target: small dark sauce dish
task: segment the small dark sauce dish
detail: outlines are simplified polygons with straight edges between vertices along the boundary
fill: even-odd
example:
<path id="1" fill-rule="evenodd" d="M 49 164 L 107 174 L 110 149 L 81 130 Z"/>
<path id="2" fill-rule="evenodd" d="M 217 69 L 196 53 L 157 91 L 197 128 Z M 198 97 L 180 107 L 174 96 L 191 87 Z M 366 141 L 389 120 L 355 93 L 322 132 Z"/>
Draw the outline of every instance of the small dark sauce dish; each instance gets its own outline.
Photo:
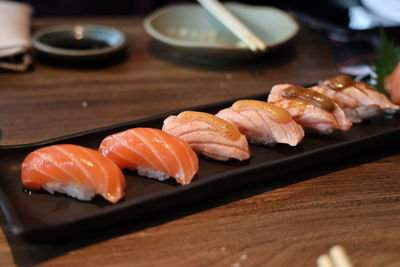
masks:
<path id="1" fill-rule="evenodd" d="M 122 32 L 116 29 L 104 26 L 96 25 L 75 25 L 71 26 L 59 26 L 44 29 L 35 33 L 33 37 L 33 45 L 39 57 L 49 60 L 64 62 L 95 62 L 109 60 L 117 56 L 125 46 L 126 38 Z"/>
<path id="2" fill-rule="evenodd" d="M 49 45 L 55 47 L 55 48 L 73 50 L 85 50 L 98 49 L 102 49 L 110 46 L 107 42 L 99 40 L 89 39 L 91 38 L 74 39 L 68 38 L 64 38 L 62 39 L 56 39 L 49 43 Z"/>

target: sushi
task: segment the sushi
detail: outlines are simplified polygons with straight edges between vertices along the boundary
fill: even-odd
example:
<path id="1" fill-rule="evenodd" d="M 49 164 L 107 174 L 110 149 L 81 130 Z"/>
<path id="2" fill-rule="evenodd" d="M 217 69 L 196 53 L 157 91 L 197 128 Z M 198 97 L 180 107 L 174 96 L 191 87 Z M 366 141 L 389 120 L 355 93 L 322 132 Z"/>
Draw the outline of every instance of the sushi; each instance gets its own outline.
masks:
<path id="1" fill-rule="evenodd" d="M 187 142 L 193 149 L 196 153 L 204 155 L 215 160 L 226 161 L 230 159 L 236 159 L 242 161 L 248 159 L 250 156 L 250 151 L 246 137 L 242 134 L 240 132 L 235 125 L 211 114 L 201 112 L 185 111 L 176 116 L 170 116 L 164 120 L 164 122 L 162 130 L 171 134 Z"/>
<path id="2" fill-rule="evenodd" d="M 99 150 L 103 155 L 111 159 L 121 168 L 126 168 L 137 171 L 139 175 L 163 181 L 171 177 L 175 178 L 178 183 L 184 185 L 189 184 L 198 170 L 198 159 L 195 153 L 187 143 L 176 137 L 158 129 L 148 128 L 134 128 L 111 135 L 105 138 L 101 143 Z"/>
<path id="3" fill-rule="evenodd" d="M 345 131 L 351 128 L 352 122 L 347 119 L 342 109 L 328 97 L 310 89 L 299 86 L 288 84 L 281 84 L 273 86 L 268 98 L 268 102 L 286 109 L 291 115 L 293 119 L 303 127 L 306 131 L 319 133 L 322 134 L 330 134 L 335 129 Z"/>
<path id="4" fill-rule="evenodd" d="M 64 144 L 62 145 L 54 145 L 40 148 L 30 153 L 24 160 L 22 165 L 21 178 L 24 187 L 30 190 L 39 190 L 42 188 L 52 194 L 56 192 L 63 193 L 80 200 L 89 201 L 98 193 L 105 199 L 112 203 L 115 203 L 125 196 L 125 178 L 120 169 L 113 161 L 94 150 L 76 145 Z"/>
<path id="5" fill-rule="evenodd" d="M 304 136 L 304 131 L 302 127 L 293 120 L 289 112 L 282 108 L 266 102 L 254 100 L 241 100 L 236 102 L 229 108 L 224 109 L 218 112 L 216 116 L 228 121 L 232 123 L 238 127 L 239 131 L 246 135 L 250 143 L 269 145 L 273 145 L 276 143 L 283 143 L 295 146 L 300 143 Z"/>
<path id="6" fill-rule="evenodd" d="M 390 95 L 391 100 L 393 103 L 400 104 L 400 63 L 398 63 L 396 67 L 391 74 L 384 79 L 384 87 L 385 89 Z"/>
<path id="7" fill-rule="evenodd" d="M 379 113 L 383 110 L 398 110 L 400 107 L 394 104 L 384 95 L 380 93 L 366 83 L 364 82 L 356 82 L 346 75 L 339 75 L 334 77 L 324 80 L 317 85 L 310 88 L 313 90 L 329 97 L 343 109 L 348 119 L 355 123 L 359 123 L 364 119 L 371 117 Z M 385 82 L 388 86 L 390 78 Z"/>

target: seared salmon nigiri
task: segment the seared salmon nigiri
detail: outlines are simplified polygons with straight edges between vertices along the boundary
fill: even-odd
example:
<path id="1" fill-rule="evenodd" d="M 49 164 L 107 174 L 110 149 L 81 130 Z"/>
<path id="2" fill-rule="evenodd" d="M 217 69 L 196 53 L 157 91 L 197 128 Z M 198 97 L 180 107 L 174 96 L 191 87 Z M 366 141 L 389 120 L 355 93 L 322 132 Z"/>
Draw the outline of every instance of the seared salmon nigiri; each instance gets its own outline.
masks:
<path id="1" fill-rule="evenodd" d="M 198 169 L 198 159 L 196 155 L 189 145 L 184 141 L 174 136 L 160 130 L 151 128 L 134 128 L 105 137 L 100 146 L 99 151 L 104 155 L 111 159 L 121 168 L 127 168 L 138 171 L 139 175 L 144 176 L 162 181 L 172 176 L 180 184 L 185 185 L 190 183 Z"/>
<path id="2" fill-rule="evenodd" d="M 387 97 L 368 85 L 366 82 L 356 82 L 346 75 L 339 75 L 334 77 L 327 79 L 312 87 L 311 89 L 329 97 L 343 109 L 348 119 L 349 119 L 353 122 L 357 123 L 362 121 L 362 119 L 368 118 L 377 114 L 383 110 L 398 110 L 400 107 L 392 103 Z"/>
<path id="3" fill-rule="evenodd" d="M 230 159 L 246 160 L 250 157 L 250 153 L 247 141 L 245 136 L 241 134 L 235 125 L 211 114 L 201 112 L 185 111 L 176 116 L 169 116 L 164 122 L 163 131 L 167 132 L 184 140 L 198 153 L 217 160 L 226 161 Z"/>
<path id="4" fill-rule="evenodd" d="M 302 127 L 293 120 L 289 112 L 282 108 L 266 102 L 254 100 L 241 100 L 236 102 L 229 108 L 224 109 L 218 112 L 216 116 L 228 121 L 232 123 L 238 127 L 239 131 L 246 135 L 246 136 L 251 143 L 270 145 L 277 143 L 285 143 L 295 147 L 304 137 L 304 131 Z"/>
<path id="5" fill-rule="evenodd" d="M 41 148 L 34 151 L 23 160 L 21 177 L 24 187 L 31 190 L 38 190 L 42 188 L 54 195 L 54 192 L 64 193 L 72 197 L 82 200 L 91 200 L 96 194 L 100 194 L 104 198 L 110 202 L 115 203 L 125 195 L 125 178 L 120 169 L 113 161 L 94 150 L 76 145 L 66 144 L 62 145 L 54 145 Z"/>
<path id="6" fill-rule="evenodd" d="M 346 117 L 342 109 L 328 97 L 310 89 L 290 84 L 280 84 L 274 86 L 271 91 L 268 98 L 268 102 L 272 103 L 286 109 L 291 114 L 293 119 L 301 125 L 302 125 L 305 130 L 325 134 L 329 134 L 335 129 L 346 131 L 351 128 L 352 124 Z"/>

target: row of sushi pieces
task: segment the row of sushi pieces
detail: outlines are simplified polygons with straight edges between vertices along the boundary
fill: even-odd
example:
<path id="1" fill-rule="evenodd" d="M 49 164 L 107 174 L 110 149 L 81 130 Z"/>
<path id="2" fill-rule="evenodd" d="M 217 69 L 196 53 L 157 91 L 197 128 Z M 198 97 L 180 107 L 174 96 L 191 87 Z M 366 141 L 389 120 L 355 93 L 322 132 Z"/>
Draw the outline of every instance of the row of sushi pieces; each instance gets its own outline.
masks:
<path id="1" fill-rule="evenodd" d="M 399 106 L 393 104 L 386 97 L 364 83 L 354 81 L 348 76 L 340 75 L 325 80 L 310 88 L 287 84 L 274 85 L 268 97 L 268 102 L 253 100 L 241 100 L 214 115 L 201 112 L 185 111 L 175 116 L 170 116 L 164 120 L 162 130 L 149 128 L 134 128 L 108 136 L 101 143 L 98 151 L 72 144 L 52 145 L 35 150 L 24 159 L 21 178 L 24 186 L 30 190 L 44 189 L 51 193 L 60 192 L 81 200 L 91 200 L 97 193 L 114 204 L 125 196 L 125 178 L 121 170 L 126 168 L 137 171 L 139 175 L 157 179 L 161 181 L 173 177 L 180 184 L 185 185 L 190 183 L 198 170 L 198 159 L 196 154 L 201 154 L 209 158 L 222 161 L 233 159 L 242 161 L 250 158 L 251 154 L 248 143 L 260 144 L 270 146 L 280 142 L 294 147 L 304 138 L 304 131 L 322 134 L 329 134 L 334 130 L 346 131 L 355 123 L 359 123 L 364 119 L 375 115 L 383 110 L 398 110 Z"/>

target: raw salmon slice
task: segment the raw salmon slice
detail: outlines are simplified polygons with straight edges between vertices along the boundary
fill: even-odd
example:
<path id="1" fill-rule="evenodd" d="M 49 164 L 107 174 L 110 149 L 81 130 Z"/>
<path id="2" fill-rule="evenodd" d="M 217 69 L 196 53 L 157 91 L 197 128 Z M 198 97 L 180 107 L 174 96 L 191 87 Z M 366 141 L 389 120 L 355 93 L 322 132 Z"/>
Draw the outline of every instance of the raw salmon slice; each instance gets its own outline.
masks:
<path id="1" fill-rule="evenodd" d="M 175 178 L 178 183 L 184 185 L 189 184 L 198 170 L 198 159 L 195 153 L 187 143 L 172 135 L 157 129 L 147 128 L 134 128 L 108 136 L 102 142 L 99 149 L 101 153 L 111 159 L 121 168 L 127 168 L 138 171 L 139 175 L 157 179 L 161 181 L 171 177 Z"/>
<path id="2" fill-rule="evenodd" d="M 385 78 L 384 83 L 385 90 L 390 94 L 391 100 L 393 103 L 400 104 L 400 63 L 398 63 L 396 67 L 392 73 L 387 77 Z"/>
<path id="3" fill-rule="evenodd" d="M 119 167 L 113 161 L 94 150 L 77 145 L 66 144 L 62 145 L 54 145 L 41 148 L 34 151 L 23 160 L 21 177 L 24 187 L 31 190 L 38 190 L 42 188 L 53 194 L 55 192 L 64 193 L 72 197 L 82 200 L 91 200 L 96 194 L 100 194 L 104 198 L 110 202 L 115 203 L 125 195 L 125 179 Z"/>

